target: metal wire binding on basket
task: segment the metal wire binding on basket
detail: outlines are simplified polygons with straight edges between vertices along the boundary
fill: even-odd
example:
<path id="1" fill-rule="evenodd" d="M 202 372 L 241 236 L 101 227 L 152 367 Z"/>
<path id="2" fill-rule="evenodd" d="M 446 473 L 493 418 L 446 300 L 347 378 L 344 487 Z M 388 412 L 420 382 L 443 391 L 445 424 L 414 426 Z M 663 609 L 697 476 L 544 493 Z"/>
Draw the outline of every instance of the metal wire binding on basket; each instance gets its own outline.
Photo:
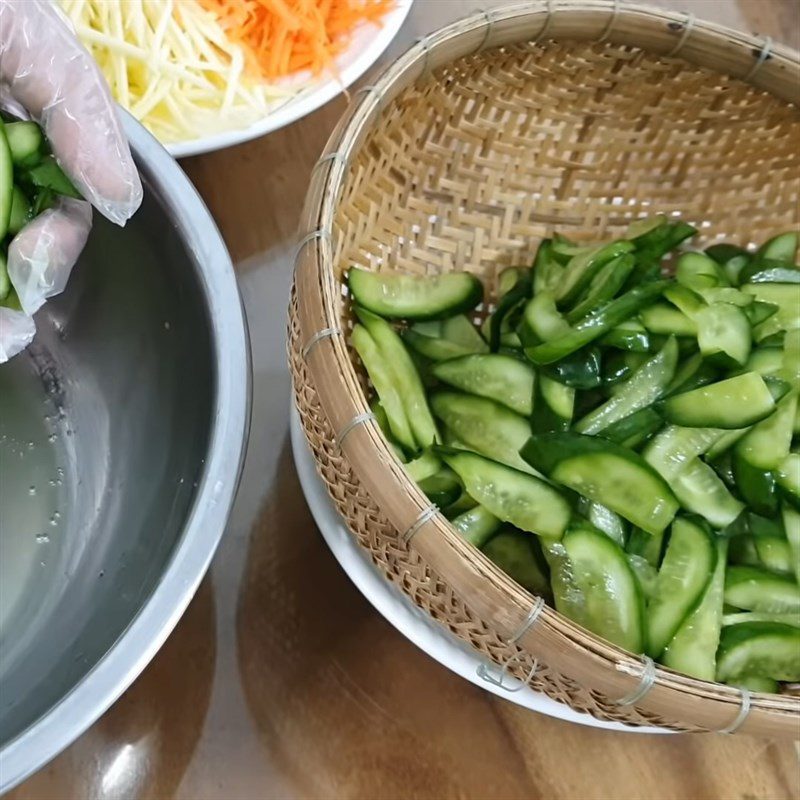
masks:
<path id="1" fill-rule="evenodd" d="M 784 46 L 680 14 L 612 0 L 552 0 L 513 5 L 475 14 L 424 38 L 354 99 L 328 145 L 331 168 L 314 170 L 308 195 L 296 265 L 289 334 L 295 401 L 319 470 L 341 515 L 379 569 L 416 603 L 506 673 L 553 698 L 599 718 L 680 729 L 797 736 L 800 698 L 752 693 L 674 673 L 597 638 L 535 600 L 457 534 L 408 477 L 374 424 L 349 424 L 369 420 L 366 375 L 346 344 L 352 321 L 344 278 L 349 267 L 410 273 L 470 270 L 492 287 L 504 266 L 529 262 L 540 240 L 557 230 L 577 239 L 598 240 L 622 233 L 631 219 L 655 213 L 679 215 L 701 228 L 701 244 L 726 237 L 739 241 L 755 230 L 760 240 L 795 224 L 800 185 L 800 55 Z M 346 453 L 339 448 L 335 434 L 347 431 Z"/>

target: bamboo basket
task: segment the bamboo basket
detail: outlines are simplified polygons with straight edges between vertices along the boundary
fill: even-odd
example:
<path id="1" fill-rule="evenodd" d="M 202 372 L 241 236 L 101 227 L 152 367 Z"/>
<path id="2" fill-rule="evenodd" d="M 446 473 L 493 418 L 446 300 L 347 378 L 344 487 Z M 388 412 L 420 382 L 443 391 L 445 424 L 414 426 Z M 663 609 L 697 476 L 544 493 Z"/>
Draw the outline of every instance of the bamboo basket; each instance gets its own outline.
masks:
<path id="1" fill-rule="evenodd" d="M 297 408 L 324 483 L 352 532 L 380 570 L 421 608 L 497 666 L 485 676 L 508 687 L 512 676 L 555 699 L 601 719 L 691 731 L 739 731 L 763 736 L 800 736 L 800 697 L 752 693 L 686 677 L 619 649 L 545 607 L 464 541 L 410 480 L 369 413 L 366 377 L 347 341 L 352 322 L 345 281 L 349 266 L 421 274 L 464 269 L 481 276 L 493 293 L 497 274 L 509 264 L 530 263 L 539 241 L 555 231 L 590 241 L 621 235 L 631 219 L 658 212 L 681 217 L 700 228 L 699 242 L 760 240 L 798 224 L 800 189 L 800 54 L 775 43 L 672 12 L 604 0 L 553 0 L 512 5 L 478 13 L 420 40 L 371 85 L 357 92 L 313 172 L 301 226 L 289 323 L 289 353 Z M 477 311 L 478 318 L 492 310 L 491 295 Z"/>

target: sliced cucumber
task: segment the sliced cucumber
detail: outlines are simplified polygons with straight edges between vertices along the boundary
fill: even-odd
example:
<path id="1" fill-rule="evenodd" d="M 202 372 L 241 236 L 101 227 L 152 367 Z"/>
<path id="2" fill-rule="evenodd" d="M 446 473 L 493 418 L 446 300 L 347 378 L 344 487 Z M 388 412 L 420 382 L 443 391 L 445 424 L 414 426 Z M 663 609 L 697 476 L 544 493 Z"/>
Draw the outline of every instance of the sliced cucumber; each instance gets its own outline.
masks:
<path id="1" fill-rule="evenodd" d="M 626 545 L 626 553 L 637 556 L 642 558 L 656 570 L 661 562 L 665 535 L 663 531 L 659 534 L 651 534 L 639 528 L 633 528 L 630 533 Z"/>
<path id="2" fill-rule="evenodd" d="M 458 500 L 462 492 L 462 486 L 457 476 L 452 470 L 445 468 L 430 476 L 418 481 L 419 488 L 425 493 L 429 500 L 439 508 L 445 509 Z"/>
<path id="3" fill-rule="evenodd" d="M 780 262 L 789 265 L 793 265 L 796 259 L 798 243 L 798 234 L 793 231 L 780 234 L 770 239 L 762 245 L 756 253 L 757 259 L 768 259 Z"/>
<path id="4" fill-rule="evenodd" d="M 721 529 L 732 523 L 746 507 L 733 496 L 713 468 L 697 456 L 686 463 L 670 484 L 677 498 L 684 509 L 704 517 L 714 528 Z"/>
<path id="5" fill-rule="evenodd" d="M 470 355 L 436 364 L 431 372 L 441 381 L 469 393 L 491 399 L 504 405 L 523 416 L 530 416 L 533 410 L 534 371 L 529 364 L 510 356 L 498 354 Z"/>
<path id="6" fill-rule="evenodd" d="M 536 383 L 536 398 L 534 402 L 534 412 L 532 418 L 532 426 L 535 432 L 546 432 L 564 430 L 568 429 L 573 416 L 575 397 L 575 389 L 567 386 L 540 374 Z"/>
<path id="7" fill-rule="evenodd" d="M 48 189 L 57 194 L 76 199 L 82 199 L 80 194 L 60 167 L 54 156 L 48 154 L 40 162 L 26 171 L 26 178 L 32 185 L 40 189 Z"/>
<path id="8" fill-rule="evenodd" d="M 599 435 L 606 439 L 632 449 L 636 449 L 654 434 L 662 428 L 663 421 L 658 413 L 652 408 L 644 408 L 616 422 L 605 428 Z"/>
<path id="9" fill-rule="evenodd" d="M 626 522 L 617 514 L 610 509 L 598 503 L 590 501 L 581 497 L 578 506 L 579 510 L 592 524 L 596 528 L 607 535 L 620 546 L 624 546 L 627 530 Z"/>
<path id="10" fill-rule="evenodd" d="M 777 404 L 775 412 L 754 426 L 737 444 L 737 453 L 754 467 L 764 470 L 772 470 L 777 468 L 789 454 L 798 399 L 798 394 L 795 390 L 782 398 Z"/>
<path id="11" fill-rule="evenodd" d="M 351 336 L 352 344 L 362 361 L 388 418 L 388 422 L 394 438 L 402 447 L 411 452 L 417 449 L 398 386 L 396 384 L 393 374 L 373 338 L 363 325 L 354 325 Z"/>
<path id="12" fill-rule="evenodd" d="M 370 402 L 370 407 L 383 434 L 394 450 L 396 455 L 400 461 L 405 463 L 407 460 L 406 456 L 402 448 L 396 440 L 390 426 L 387 413 L 377 397 Z"/>
<path id="13" fill-rule="evenodd" d="M 434 475 L 442 469 L 442 462 L 431 450 L 426 449 L 421 455 L 405 464 L 405 468 L 410 478 L 418 483 L 423 480 Z"/>
<path id="14" fill-rule="evenodd" d="M 715 428 L 686 428 L 678 426 L 668 426 L 649 443 L 643 453 L 644 460 L 657 471 L 670 484 L 692 458 L 705 454 L 720 438 L 724 432 Z"/>
<path id="15" fill-rule="evenodd" d="M 437 453 L 460 477 L 468 493 L 491 513 L 502 521 L 510 523 L 521 529 L 546 537 L 559 539 L 565 531 L 571 515 L 569 504 L 555 488 L 538 478 L 473 453 L 442 448 L 436 448 Z"/>
<path id="16" fill-rule="evenodd" d="M 663 402 L 663 413 L 670 422 L 687 427 L 712 427 L 726 429 L 737 429 L 751 425 L 768 416 L 775 409 L 775 403 L 767 385 L 758 373 L 750 372 L 672 396 Z"/>
<path id="17" fill-rule="evenodd" d="M 791 561 L 796 579 L 800 584 L 800 512 L 784 504 L 782 508 L 782 519 L 785 533 L 791 553 Z"/>
<path id="18" fill-rule="evenodd" d="M 722 632 L 717 660 L 717 680 L 728 682 L 746 677 L 753 677 L 794 682 L 800 680 L 800 628 L 773 622 L 753 622 L 725 627 Z"/>
<path id="19" fill-rule="evenodd" d="M 0 118 L 0 243 L 2 243 L 7 235 L 13 199 L 13 169 L 12 158 L 4 122 Z"/>
<path id="20" fill-rule="evenodd" d="M 800 614 L 781 614 L 775 613 L 771 614 L 756 612 L 737 612 L 723 615 L 722 619 L 722 623 L 724 627 L 749 622 L 775 622 L 800 627 Z"/>
<path id="21" fill-rule="evenodd" d="M 674 374 L 678 358 L 677 342 L 671 337 L 660 352 L 642 364 L 624 384 L 622 389 L 604 404 L 595 409 L 576 423 L 575 430 L 582 433 L 597 434 L 612 424 L 652 404 L 662 395 Z"/>
<path id="22" fill-rule="evenodd" d="M 481 505 L 477 506 L 453 518 L 450 523 L 465 539 L 475 546 L 480 548 L 499 530 L 502 522 Z"/>
<path id="23" fill-rule="evenodd" d="M 521 458 L 519 451 L 531 435 L 530 424 L 526 418 L 518 415 L 500 404 L 486 398 L 446 391 L 432 394 L 430 402 L 433 412 L 456 437 L 467 445 L 469 449 L 494 461 L 498 461 L 525 472 L 532 472 L 531 466 Z"/>
<path id="24" fill-rule="evenodd" d="M 733 454 L 732 464 L 734 477 L 739 494 L 744 500 L 756 513 L 766 517 L 771 517 L 776 514 L 778 506 L 778 498 L 775 477 L 772 472 L 755 467 L 751 464 L 736 450 Z"/>
<path id="25" fill-rule="evenodd" d="M 730 605 L 745 610 L 769 613 L 800 613 L 800 589 L 795 579 L 752 566 L 731 566 L 726 577 L 725 602 Z"/>
<path id="26" fill-rule="evenodd" d="M 394 384 L 397 388 L 416 443 L 421 449 L 440 441 L 436 425 L 430 411 L 422 382 L 416 367 L 402 340 L 389 323 L 380 317 L 359 307 L 355 313 L 371 335 L 393 377 Z"/>
<path id="27" fill-rule="evenodd" d="M 649 351 L 650 345 L 648 332 L 638 319 L 630 319 L 621 323 L 602 337 L 598 343 L 627 351 L 644 353 Z"/>
<path id="28" fill-rule="evenodd" d="M 784 353 L 782 348 L 760 348 L 751 352 L 750 356 L 744 368 L 744 371 L 753 371 L 757 372 L 763 376 L 774 375 L 781 371 L 784 365 Z"/>
<path id="29" fill-rule="evenodd" d="M 765 568 L 771 571 L 795 576 L 791 547 L 787 539 L 783 536 L 755 536 L 754 543 L 759 561 Z"/>
<path id="30" fill-rule="evenodd" d="M 437 362 L 477 353 L 488 353 L 489 349 L 488 345 L 467 317 L 462 314 L 442 321 L 429 321 L 419 322 L 404 331 L 403 338 L 415 351 Z"/>
<path id="31" fill-rule="evenodd" d="M 795 330 L 800 327 L 800 315 L 796 312 L 800 304 L 800 284 L 764 283 L 754 283 L 741 286 L 742 291 L 751 294 L 759 301 L 777 306 L 777 312 L 771 316 L 754 330 L 754 334 L 757 341 L 762 341 L 771 335 L 780 331 Z"/>
<path id="32" fill-rule="evenodd" d="M 415 320 L 430 319 L 440 319 L 453 316 L 471 309 L 479 303 L 483 295 L 483 286 L 478 278 L 466 272 L 447 273 L 431 276 L 419 276 L 377 273 L 354 267 L 348 272 L 348 285 L 354 298 L 359 305 L 383 317 L 394 319 L 398 318 Z"/>
<path id="33" fill-rule="evenodd" d="M 554 295 L 547 291 L 541 291 L 525 304 L 521 326 L 521 340 L 525 346 L 532 346 L 539 342 L 546 342 L 565 334 L 571 330 L 569 324 L 557 309 Z"/>
<path id="34" fill-rule="evenodd" d="M 714 259 L 702 253 L 684 253 L 678 260 L 676 268 L 676 278 L 679 283 L 694 291 L 727 285 L 728 281 L 726 275 Z"/>
<path id="35" fill-rule="evenodd" d="M 42 158 L 44 151 L 44 138 L 40 127 L 37 123 L 30 121 L 19 121 L 5 124 L 5 129 L 13 163 L 19 167 L 29 168 L 35 166 Z"/>
<path id="36" fill-rule="evenodd" d="M 690 612 L 678 629 L 663 653 L 662 660 L 666 666 L 696 678 L 711 681 L 715 680 L 716 670 L 716 655 L 721 633 L 724 589 L 726 566 L 727 542 L 721 539 L 716 542 L 717 549 L 716 564 L 713 574 L 696 609 Z"/>
<path id="37" fill-rule="evenodd" d="M 562 540 L 572 574 L 572 580 L 582 602 L 571 602 L 567 612 L 578 624 L 633 653 L 641 653 L 644 647 L 643 602 L 637 580 L 621 548 L 608 537 L 590 527 L 586 526 L 568 532 Z M 556 605 L 559 609 L 559 598 L 556 594 Z"/>
<path id="38" fill-rule="evenodd" d="M 572 257 L 566 267 L 564 279 L 556 286 L 556 299 L 561 307 L 568 307 L 572 305 L 602 267 L 611 261 L 633 250 L 634 246 L 631 242 L 621 240 L 602 245 L 594 249 L 582 252 Z"/>
<path id="39" fill-rule="evenodd" d="M 11 291 L 11 285 L 7 269 L 6 254 L 0 248 L 0 303 L 6 300 Z"/>
<path id="40" fill-rule="evenodd" d="M 484 554 L 522 587 L 533 594 L 541 596 L 550 596 L 549 580 L 538 561 L 534 549 L 536 542 L 535 537 L 517 530 L 507 529 L 501 531 L 482 546 Z"/>
<path id="41" fill-rule="evenodd" d="M 750 322 L 745 312 L 741 307 L 727 303 L 712 303 L 699 311 L 695 316 L 694 320 L 697 326 L 697 335 L 700 351 L 707 360 L 726 368 L 731 368 L 743 365 L 750 354 L 752 339 Z"/>
<path id="42" fill-rule="evenodd" d="M 710 533 L 702 523 L 687 518 L 679 517 L 673 522 L 670 539 L 659 572 L 654 596 L 650 600 L 647 607 L 648 653 L 655 658 L 659 657 L 684 620 L 695 607 L 705 591 L 715 567 L 717 554 L 716 545 Z"/>
<path id="43" fill-rule="evenodd" d="M 625 519 L 651 533 L 658 533 L 668 526 L 678 508 L 678 503 L 666 482 L 638 454 L 612 442 L 589 436 L 572 433 L 534 435 L 523 448 L 521 454 L 524 459 L 553 480 L 570 488 L 589 499 L 607 506 Z"/>
<path id="44" fill-rule="evenodd" d="M 779 486 L 783 491 L 788 500 L 796 507 L 800 507 L 800 453 L 796 453 L 792 452 L 787 455 L 779 465 L 775 473 L 776 481 Z"/>
<path id="45" fill-rule="evenodd" d="M 640 313 L 640 318 L 645 328 L 652 334 L 683 336 L 697 336 L 697 325 L 691 318 L 678 309 L 663 303 L 659 303 L 644 309 Z"/>

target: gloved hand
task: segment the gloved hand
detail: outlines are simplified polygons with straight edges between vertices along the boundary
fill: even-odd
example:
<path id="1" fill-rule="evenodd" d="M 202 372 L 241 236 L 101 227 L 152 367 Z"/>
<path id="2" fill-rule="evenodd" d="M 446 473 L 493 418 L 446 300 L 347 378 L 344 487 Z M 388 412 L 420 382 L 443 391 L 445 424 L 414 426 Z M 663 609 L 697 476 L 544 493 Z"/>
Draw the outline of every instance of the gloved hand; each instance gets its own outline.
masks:
<path id="1" fill-rule="evenodd" d="M 48 0 L 0 0 L 0 106 L 18 116 L 28 115 L 41 124 L 59 164 L 88 202 L 61 197 L 53 207 L 32 220 L 11 242 L 8 254 L 8 273 L 24 312 L 0 306 L 0 364 L 24 348 L 31 342 L 36 331 L 32 316 L 47 299 L 63 290 L 91 229 L 91 204 L 111 221 L 123 226 L 141 204 L 142 187 L 110 93 L 95 62 L 73 34 L 59 12 Z"/>

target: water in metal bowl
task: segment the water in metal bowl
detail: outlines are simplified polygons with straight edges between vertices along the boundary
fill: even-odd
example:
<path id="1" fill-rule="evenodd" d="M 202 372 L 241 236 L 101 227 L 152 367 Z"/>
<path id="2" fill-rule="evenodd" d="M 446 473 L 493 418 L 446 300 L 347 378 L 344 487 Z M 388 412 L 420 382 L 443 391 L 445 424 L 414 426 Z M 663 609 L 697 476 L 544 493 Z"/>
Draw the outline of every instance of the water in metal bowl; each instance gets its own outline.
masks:
<path id="1" fill-rule="evenodd" d="M 231 264 L 212 219 L 178 166 L 142 128 L 127 119 L 126 125 L 145 185 L 144 205 L 123 231 L 95 215 L 94 231 L 65 293 L 47 304 L 37 316 L 38 335 L 30 350 L 0 367 L 0 791 L 9 788 L 61 750 L 99 716 L 145 666 L 181 615 L 207 567 L 232 505 L 245 445 L 249 407 L 249 370 L 246 328 Z"/>

